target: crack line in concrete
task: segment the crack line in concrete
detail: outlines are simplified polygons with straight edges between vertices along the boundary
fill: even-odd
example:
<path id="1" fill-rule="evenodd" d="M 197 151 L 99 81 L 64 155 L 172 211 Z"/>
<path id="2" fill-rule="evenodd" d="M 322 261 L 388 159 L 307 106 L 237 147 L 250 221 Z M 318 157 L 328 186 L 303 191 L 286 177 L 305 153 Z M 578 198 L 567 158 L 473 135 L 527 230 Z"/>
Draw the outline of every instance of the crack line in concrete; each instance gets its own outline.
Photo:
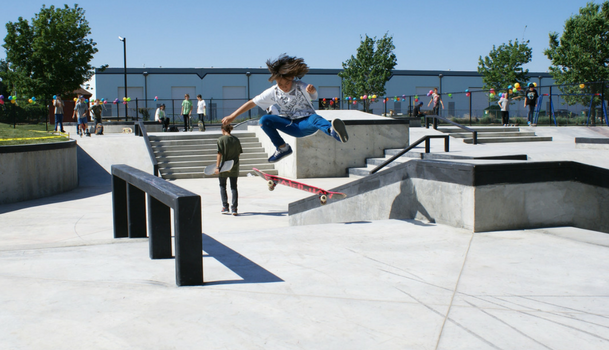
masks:
<path id="1" fill-rule="evenodd" d="M 468 246 L 465 255 L 462 266 L 460 270 L 450 302 L 439 333 L 435 348 L 437 350 L 440 342 L 447 319 L 453 304 L 454 298 L 457 292 L 459 283 L 466 263 L 474 236 L 474 233 L 472 232 Z"/>

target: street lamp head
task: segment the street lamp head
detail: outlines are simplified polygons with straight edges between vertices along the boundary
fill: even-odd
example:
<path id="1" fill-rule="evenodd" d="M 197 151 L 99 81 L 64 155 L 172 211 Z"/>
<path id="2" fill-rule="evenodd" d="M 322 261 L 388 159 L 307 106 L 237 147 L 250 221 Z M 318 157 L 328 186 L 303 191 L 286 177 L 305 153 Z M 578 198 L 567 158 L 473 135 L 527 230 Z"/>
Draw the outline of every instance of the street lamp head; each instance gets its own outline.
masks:
<path id="1" fill-rule="evenodd" d="M 124 38 L 120 36 L 118 36 L 119 40 L 121 41 L 125 41 L 125 38 Z"/>

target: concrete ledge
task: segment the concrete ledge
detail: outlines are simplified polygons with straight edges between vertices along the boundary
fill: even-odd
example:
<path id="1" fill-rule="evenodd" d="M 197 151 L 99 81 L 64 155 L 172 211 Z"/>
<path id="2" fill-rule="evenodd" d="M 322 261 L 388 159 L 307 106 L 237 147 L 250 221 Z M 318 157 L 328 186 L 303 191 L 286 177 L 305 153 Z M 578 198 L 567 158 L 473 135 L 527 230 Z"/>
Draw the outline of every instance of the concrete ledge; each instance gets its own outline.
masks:
<path id="1" fill-rule="evenodd" d="M 346 193 L 348 197 L 343 200 L 332 202 L 321 208 L 315 195 L 311 197 L 289 204 L 290 225 L 296 225 L 388 219 L 422 219 L 478 232 L 500 230 L 566 226 L 572 226 L 609 233 L 609 217 L 603 214 L 603 209 L 609 205 L 609 170 L 574 162 L 552 162 L 479 164 L 459 163 L 424 160 L 413 160 L 332 190 Z"/>
<path id="2" fill-rule="evenodd" d="M 135 132 L 135 122 L 103 122 L 102 124 L 104 127 L 104 134 L 111 133 L 123 133 L 123 128 L 130 128 L 134 134 Z M 162 125 L 159 123 L 151 121 L 147 121 L 149 122 L 144 122 L 147 132 L 162 132 Z M 64 123 L 64 129 L 72 134 L 77 134 L 77 127 L 76 123 Z M 94 135 L 95 122 L 89 122 L 88 124 L 89 130 Z"/>
<path id="3" fill-rule="evenodd" d="M 594 138 L 576 137 L 575 140 L 576 148 L 581 149 L 604 149 L 609 150 L 609 138 Z"/>
<path id="4" fill-rule="evenodd" d="M 72 140 L 64 142 L 42 144 L 11 146 L 0 146 L 0 204 L 5 204 L 46 197 L 75 189 L 78 185 L 77 152 L 76 141 Z"/>
<path id="5" fill-rule="evenodd" d="M 394 148 L 405 148 L 409 143 L 409 125 L 407 120 L 395 120 L 390 118 L 380 117 L 357 111 L 319 111 L 320 115 L 329 120 L 336 118 L 342 119 L 346 125 L 349 136 L 349 141 L 343 144 L 321 132 L 302 138 L 296 138 L 280 133 L 283 138 L 293 148 L 293 154 L 274 164 L 280 175 L 293 178 L 336 177 L 347 176 L 349 168 L 366 166 L 366 158 L 383 157 L 385 149 Z M 249 125 L 247 130 L 255 132 L 265 151 L 270 157 L 275 151 L 275 147 L 271 142 L 269 138 L 258 125 Z"/>

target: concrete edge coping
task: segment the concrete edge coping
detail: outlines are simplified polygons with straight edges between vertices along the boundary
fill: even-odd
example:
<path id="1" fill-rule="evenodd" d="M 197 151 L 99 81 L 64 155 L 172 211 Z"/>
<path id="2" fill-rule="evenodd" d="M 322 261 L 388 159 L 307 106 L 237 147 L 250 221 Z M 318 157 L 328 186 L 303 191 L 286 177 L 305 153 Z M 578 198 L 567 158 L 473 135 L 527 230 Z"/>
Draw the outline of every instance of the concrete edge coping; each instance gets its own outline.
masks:
<path id="1" fill-rule="evenodd" d="M 76 147 L 76 140 L 70 140 L 68 141 L 45 143 L 30 144 L 20 145 L 14 145 L 0 146 L 0 153 L 15 153 L 30 152 L 43 151 L 56 150 Z"/>
<path id="2" fill-rule="evenodd" d="M 575 139 L 575 143 L 578 144 L 609 144 L 609 138 L 594 138 L 580 137 L 576 137 Z"/>
<path id="3" fill-rule="evenodd" d="M 474 187 L 481 186 L 504 184 L 518 184 L 569 181 L 573 181 L 609 189 L 609 170 L 602 168 L 576 162 L 569 161 L 561 162 L 557 161 L 539 162 L 506 162 L 490 164 L 486 164 L 417 159 L 397 165 L 330 190 L 347 194 L 347 198 L 362 194 L 409 178 L 419 178 L 434 181 L 445 182 Z M 289 215 L 294 215 L 318 207 L 320 202 L 317 196 L 311 196 L 289 204 Z"/>

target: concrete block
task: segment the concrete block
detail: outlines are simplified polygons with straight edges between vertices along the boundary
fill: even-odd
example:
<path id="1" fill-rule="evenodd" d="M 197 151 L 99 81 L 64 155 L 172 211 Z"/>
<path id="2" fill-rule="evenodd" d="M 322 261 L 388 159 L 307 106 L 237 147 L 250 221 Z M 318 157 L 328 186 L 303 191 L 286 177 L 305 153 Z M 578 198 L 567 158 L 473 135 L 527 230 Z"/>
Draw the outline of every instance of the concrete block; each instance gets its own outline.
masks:
<path id="1" fill-rule="evenodd" d="M 77 150 L 76 141 L 66 141 L 68 142 L 14 146 L 3 146 L 0 155 L 0 204 L 4 204 L 40 198 L 65 192 L 75 189 L 78 185 Z"/>
<path id="2" fill-rule="evenodd" d="M 294 153 L 275 164 L 280 176 L 292 178 L 336 177 L 347 176 L 348 168 L 365 166 L 366 158 L 383 157 L 385 148 L 405 148 L 409 143 L 409 126 L 406 120 L 394 120 L 390 118 L 380 117 L 356 111 L 319 111 L 320 115 L 328 119 L 340 118 L 345 122 L 349 135 L 349 141 L 343 144 L 324 133 L 319 131 L 313 135 L 302 138 L 296 138 L 280 133 L 286 143 L 290 144 Z M 267 136 L 258 125 L 249 125 L 247 130 L 255 132 L 263 147 L 269 156 L 275 152 L 275 147 Z"/>

